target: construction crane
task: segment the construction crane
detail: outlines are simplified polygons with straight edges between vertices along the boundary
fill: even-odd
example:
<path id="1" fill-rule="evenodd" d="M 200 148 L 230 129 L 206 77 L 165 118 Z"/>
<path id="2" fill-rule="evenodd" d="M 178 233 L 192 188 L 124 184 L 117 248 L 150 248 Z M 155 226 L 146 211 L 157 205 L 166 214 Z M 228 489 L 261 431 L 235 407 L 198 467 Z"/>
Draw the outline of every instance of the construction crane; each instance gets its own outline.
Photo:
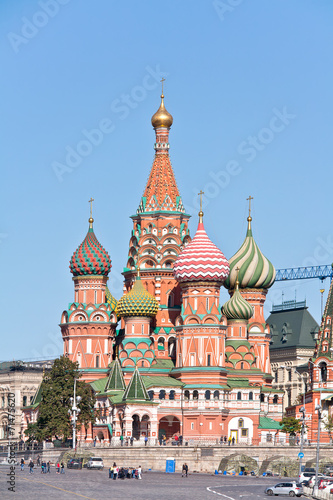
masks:
<path id="1" fill-rule="evenodd" d="M 297 280 L 304 279 L 318 278 L 322 281 L 329 277 L 332 281 L 333 273 L 333 264 L 331 265 L 314 266 L 306 267 L 279 269 L 276 272 L 276 277 L 275 281 Z"/>

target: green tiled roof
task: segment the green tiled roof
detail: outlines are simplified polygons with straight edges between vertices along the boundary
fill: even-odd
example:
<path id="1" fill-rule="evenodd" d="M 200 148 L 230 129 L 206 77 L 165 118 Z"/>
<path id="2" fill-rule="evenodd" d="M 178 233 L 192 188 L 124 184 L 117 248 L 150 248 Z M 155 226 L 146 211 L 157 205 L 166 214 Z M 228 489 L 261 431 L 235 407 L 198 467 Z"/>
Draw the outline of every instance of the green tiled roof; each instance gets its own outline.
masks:
<path id="1" fill-rule="evenodd" d="M 119 394 L 115 394 L 107 397 L 112 404 L 123 403 L 123 392 L 119 392 Z"/>
<path id="2" fill-rule="evenodd" d="M 141 376 L 137 368 L 136 367 L 131 379 L 123 395 L 123 401 L 131 400 L 140 401 L 149 401 L 150 399 L 149 397 Z"/>
<path id="3" fill-rule="evenodd" d="M 171 377 L 165 376 L 166 377 L 160 376 L 143 376 L 142 379 L 146 388 L 155 387 L 180 387 L 184 386 L 184 384 L 178 380 Z"/>
<path id="4" fill-rule="evenodd" d="M 114 390 L 124 390 L 127 388 L 126 387 L 123 375 L 120 364 L 118 358 L 112 362 L 110 373 L 105 386 L 105 391 Z"/>
<path id="5" fill-rule="evenodd" d="M 31 406 L 36 406 L 41 402 L 42 396 L 42 382 L 41 382 L 34 396 Z"/>
<path id="6" fill-rule="evenodd" d="M 281 428 L 280 423 L 270 418 L 266 417 L 260 417 L 259 425 L 258 428 L 263 429 L 268 429 L 281 430 Z"/>
<path id="7" fill-rule="evenodd" d="M 104 392 L 108 377 L 106 377 L 90 382 L 90 384 L 94 391 L 99 393 Z"/>
<path id="8" fill-rule="evenodd" d="M 240 387 L 238 388 L 250 387 L 249 382 L 249 380 L 245 378 L 229 379 L 228 377 L 227 382 L 228 386 L 234 388 Z"/>
<path id="9" fill-rule="evenodd" d="M 225 385 L 207 384 L 186 384 L 184 387 L 184 389 L 193 389 L 202 388 L 209 389 L 214 390 L 212 389 L 223 390 L 230 390 L 230 387 L 229 387 Z"/>
<path id="10" fill-rule="evenodd" d="M 282 390 L 274 389 L 271 387 L 261 386 L 261 392 L 270 393 L 284 393 L 284 391 Z"/>
<path id="11" fill-rule="evenodd" d="M 170 370 L 174 368 L 174 364 L 172 360 L 170 359 L 158 359 L 157 357 L 156 362 L 157 363 L 154 363 L 151 369 L 153 370 L 164 369 L 162 370 L 168 369 Z"/>

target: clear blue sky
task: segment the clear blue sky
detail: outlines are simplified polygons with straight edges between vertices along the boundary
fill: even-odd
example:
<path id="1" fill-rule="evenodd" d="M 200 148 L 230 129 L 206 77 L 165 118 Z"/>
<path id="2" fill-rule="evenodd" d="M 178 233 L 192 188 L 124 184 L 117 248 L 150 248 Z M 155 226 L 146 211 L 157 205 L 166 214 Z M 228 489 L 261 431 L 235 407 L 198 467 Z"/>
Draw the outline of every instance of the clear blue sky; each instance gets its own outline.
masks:
<path id="1" fill-rule="evenodd" d="M 62 342 L 58 325 L 62 312 L 73 299 L 73 284 L 68 266 L 70 257 L 85 235 L 88 227 L 89 197 L 94 197 L 95 234 L 112 257 L 111 290 L 118 299 L 122 292 L 122 269 L 126 265 L 128 246 L 132 225 L 129 217 L 137 209 L 153 159 L 154 134 L 149 120 L 159 105 L 161 73 L 166 77 L 165 91 L 167 108 L 175 117 L 170 136 L 172 163 L 185 207 L 193 215 L 190 226 L 193 236 L 197 223 L 197 192 L 205 190 L 205 226 L 210 237 L 229 258 L 237 251 L 245 236 L 248 195 L 253 195 L 253 231 L 257 243 L 276 268 L 333 262 L 332 193 L 332 174 L 333 4 L 330 0 L 210 1 L 177 1 L 45 0 L 2 0 L 0 7 L 1 61 L 1 160 L 2 166 L 1 203 L 3 210 L 0 227 L 2 318 L 0 359 L 23 359 L 56 355 L 62 352 Z M 279 303 L 283 291 L 285 300 L 306 298 L 311 312 L 318 322 L 320 317 L 320 280 L 275 284 L 268 295 L 266 317 L 272 302 Z M 80 147 L 81 157 L 65 157 L 87 136 L 96 143 Z M 88 136 L 97 127 L 104 129 L 98 135 Z M 228 298 L 224 290 L 221 302 Z"/>

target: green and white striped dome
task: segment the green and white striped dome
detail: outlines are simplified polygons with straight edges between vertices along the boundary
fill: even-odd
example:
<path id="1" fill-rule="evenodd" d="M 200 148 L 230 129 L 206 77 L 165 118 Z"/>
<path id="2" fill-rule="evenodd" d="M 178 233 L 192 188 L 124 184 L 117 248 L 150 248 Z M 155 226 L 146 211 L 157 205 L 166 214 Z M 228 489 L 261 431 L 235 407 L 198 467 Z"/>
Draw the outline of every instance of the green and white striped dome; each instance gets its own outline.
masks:
<path id="1" fill-rule="evenodd" d="M 236 281 L 236 288 L 232 296 L 222 307 L 222 313 L 226 316 L 228 320 L 249 320 L 253 316 L 254 310 L 252 306 L 242 297 L 239 291 L 239 283 L 240 282 Z"/>
<path id="2" fill-rule="evenodd" d="M 252 234 L 251 223 L 252 218 L 249 215 L 248 220 L 248 227 L 246 237 L 241 247 L 235 255 L 229 259 L 230 269 L 230 273 L 223 285 L 228 289 L 235 289 L 237 274 L 237 268 L 239 271 L 238 277 L 240 288 L 249 288 L 266 289 L 272 286 L 275 280 L 276 272 L 274 267 L 270 261 L 263 255 L 255 241 Z"/>

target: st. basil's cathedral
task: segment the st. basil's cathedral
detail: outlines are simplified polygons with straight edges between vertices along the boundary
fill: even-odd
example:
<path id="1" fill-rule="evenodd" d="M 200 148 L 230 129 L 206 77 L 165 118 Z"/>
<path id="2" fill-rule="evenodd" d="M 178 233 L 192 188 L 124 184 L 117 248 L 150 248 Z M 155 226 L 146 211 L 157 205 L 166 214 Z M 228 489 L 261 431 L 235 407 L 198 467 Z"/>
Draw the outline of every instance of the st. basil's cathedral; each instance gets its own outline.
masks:
<path id="1" fill-rule="evenodd" d="M 253 237 L 251 210 L 247 219 L 248 225 L 244 243 L 229 261 L 220 249 L 211 241 L 204 228 L 204 215 L 201 207 L 197 231 L 192 240 L 188 228 L 190 215 L 186 213 L 176 182 L 169 155 L 169 134 L 174 118 L 165 108 L 163 90 L 160 107 L 151 120 L 156 135 L 154 160 L 144 192 L 135 215 L 130 216 L 133 222 L 126 266 L 124 270 L 124 294 L 117 303 L 107 285 L 112 259 L 94 234 L 92 212 L 87 235 L 69 261 L 74 283 L 74 300 L 62 314 L 60 326 L 64 344 L 64 355 L 78 364 L 84 380 L 92 386 L 96 394 L 96 422 L 86 431 L 83 427 L 78 433 L 78 441 L 87 442 L 97 439 L 106 443 L 121 436 L 141 441 L 146 437 L 153 443 L 164 435 L 167 439 L 179 434 L 187 441 L 212 441 L 233 438 L 236 443 L 256 444 L 268 441 L 277 434 L 283 411 L 283 392 L 273 388 L 269 354 L 270 330 L 263 313 L 266 296 L 275 279 L 275 268 L 261 252 Z M 229 291 L 230 299 L 221 307 L 219 300 L 221 285 Z M 31 422 L 36 419 L 38 408 L 38 393 L 36 393 L 34 409 L 25 413 Z"/>

